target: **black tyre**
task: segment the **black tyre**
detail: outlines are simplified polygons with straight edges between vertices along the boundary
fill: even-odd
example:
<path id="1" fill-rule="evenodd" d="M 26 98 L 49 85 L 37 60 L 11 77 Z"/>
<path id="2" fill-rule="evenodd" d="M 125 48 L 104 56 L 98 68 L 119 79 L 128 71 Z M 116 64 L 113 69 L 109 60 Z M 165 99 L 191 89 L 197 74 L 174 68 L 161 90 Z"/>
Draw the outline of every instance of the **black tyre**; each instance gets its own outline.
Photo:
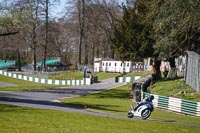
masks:
<path id="1" fill-rule="evenodd" d="M 127 118 L 128 117 L 129 118 L 133 118 L 134 116 L 135 115 L 131 112 L 128 112 Z"/>
<path id="2" fill-rule="evenodd" d="M 142 111 L 141 116 L 143 120 L 144 118 L 144 120 L 148 118 L 151 114 L 151 111 L 147 109 L 146 109 Z"/>

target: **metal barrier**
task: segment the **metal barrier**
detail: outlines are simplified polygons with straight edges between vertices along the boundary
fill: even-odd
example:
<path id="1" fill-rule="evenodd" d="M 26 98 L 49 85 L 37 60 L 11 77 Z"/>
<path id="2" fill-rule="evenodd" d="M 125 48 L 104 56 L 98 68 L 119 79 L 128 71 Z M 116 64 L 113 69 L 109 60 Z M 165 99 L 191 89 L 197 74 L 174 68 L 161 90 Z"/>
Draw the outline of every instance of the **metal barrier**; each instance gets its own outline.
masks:
<path id="1" fill-rule="evenodd" d="M 126 82 L 134 82 L 136 80 L 140 79 L 142 77 L 140 76 L 126 77 L 117 77 L 119 76 L 115 77 L 115 82 L 121 83 Z"/>
<path id="2" fill-rule="evenodd" d="M 188 56 L 187 60 L 186 75 L 185 79 L 187 84 L 189 85 L 199 93 L 200 93 L 200 55 L 197 54 L 197 53 L 189 51 L 187 51 Z"/>
<path id="3" fill-rule="evenodd" d="M 141 99 L 145 99 L 144 98 L 149 96 L 150 95 L 154 95 L 154 99 L 153 102 L 154 106 L 160 108 L 169 110 L 180 113 L 190 115 L 196 116 L 200 116 L 200 102 L 196 102 L 188 100 L 185 100 L 177 98 L 169 97 L 165 96 L 161 96 L 147 93 L 146 92 L 142 92 L 142 96 Z"/>
<path id="4" fill-rule="evenodd" d="M 2 75 L 18 79 L 29 81 L 39 83 L 45 84 L 56 85 L 71 85 L 69 86 L 76 85 L 90 85 L 91 83 L 91 79 L 89 78 L 85 78 L 82 80 L 54 80 L 50 79 L 38 78 L 30 76 L 27 76 L 19 74 L 8 72 L 0 70 L 0 74 L 2 74 Z"/>

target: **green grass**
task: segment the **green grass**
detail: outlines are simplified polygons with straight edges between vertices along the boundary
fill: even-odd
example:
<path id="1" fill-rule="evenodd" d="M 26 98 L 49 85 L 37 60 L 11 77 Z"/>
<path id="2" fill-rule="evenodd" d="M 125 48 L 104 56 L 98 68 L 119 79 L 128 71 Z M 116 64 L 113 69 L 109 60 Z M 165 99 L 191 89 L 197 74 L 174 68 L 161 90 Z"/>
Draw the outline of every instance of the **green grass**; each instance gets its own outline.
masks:
<path id="1" fill-rule="evenodd" d="M 147 76 L 152 74 L 152 72 L 148 71 L 144 71 L 140 72 L 132 72 L 125 75 L 124 74 L 125 77 L 138 76 Z"/>
<path id="2" fill-rule="evenodd" d="M 161 95 L 168 96 L 176 97 L 178 98 L 190 100 L 200 102 L 200 94 L 199 94 L 193 89 L 188 85 L 186 85 L 183 79 L 176 79 L 174 80 L 165 80 L 159 81 L 154 84 L 153 85 L 150 89 L 150 93 Z"/>
<path id="3" fill-rule="evenodd" d="M 79 71 L 60 71 L 56 72 L 51 72 L 48 74 L 30 74 L 22 72 L 19 72 L 19 74 L 26 75 L 26 76 L 30 76 L 39 78 L 43 78 L 47 79 L 48 77 L 48 79 L 59 80 L 82 80 L 83 78 L 83 72 Z"/>
<path id="4" fill-rule="evenodd" d="M 75 113 L 71 113 L 59 111 L 46 110 L 12 106 L 4 105 L 0 105 L 0 133 L 134 133 L 132 132 L 141 133 L 147 133 L 151 132 L 156 133 L 166 133 L 170 132 L 179 133 L 184 133 L 199 132 L 199 127 L 194 127 L 184 126 L 167 123 L 162 123 L 146 121 L 138 120 L 119 119 L 106 117 L 101 117 L 89 115 Z"/>
<path id="5" fill-rule="evenodd" d="M 99 72 L 98 74 L 97 72 L 98 80 L 108 79 L 109 78 L 113 78 L 120 75 L 119 73 L 107 73 Z"/>
<path id="6" fill-rule="evenodd" d="M 151 72 L 134 72 L 128 73 L 122 76 L 122 74 L 118 73 L 107 73 L 99 72 L 101 73 L 97 73 L 98 79 L 101 80 L 109 78 L 112 78 L 118 76 L 126 77 L 137 76 L 145 76 L 150 75 L 153 73 Z"/>
<path id="7" fill-rule="evenodd" d="M 0 91 L 4 91 L 19 90 L 27 90 L 40 89 L 51 88 L 55 88 L 62 87 L 57 85 L 52 85 L 37 83 L 32 82 L 18 79 L 13 78 L 2 75 L 0 75 L 0 82 L 10 83 L 11 84 L 16 85 L 14 86 L 0 87 Z M 68 71 L 66 72 L 62 71 L 64 72 L 59 72 L 59 74 L 55 75 L 56 74 L 47 76 L 51 79 L 55 79 L 59 80 L 66 79 L 74 79 L 78 80 L 79 79 L 83 79 L 83 73 L 79 71 Z M 101 80 L 114 77 L 120 74 L 116 73 L 97 73 L 99 81 L 100 80 Z M 28 76 L 32 76 L 37 77 L 41 75 L 30 75 Z"/>
<path id="8" fill-rule="evenodd" d="M 0 91 L 4 91 L 19 90 L 29 90 L 38 89 L 53 88 L 59 87 L 61 86 L 50 85 L 38 83 L 30 82 L 31 81 L 26 81 L 18 79 L 12 78 L 2 75 L 0 75 L 0 82 L 2 82 L 12 84 L 16 86 L 14 86 L 0 87 Z"/>
<path id="9" fill-rule="evenodd" d="M 157 121 L 161 121 L 161 123 L 144 121 L 129 120 L 104 117 L 100 117 L 75 113 L 69 113 L 60 111 L 56 111 L 37 109 L 4 105 L 0 105 L 0 133 L 10 133 L 14 132 L 27 133 L 36 133 L 41 132 L 56 133 L 71 132 L 75 133 L 82 132 L 88 132 L 103 133 L 101 132 L 118 133 L 141 132 L 145 133 L 150 131 L 153 132 L 160 132 L 164 133 L 171 132 L 181 133 L 198 132 L 200 127 L 192 127 L 170 124 L 172 122 L 182 122 L 187 123 L 200 124 L 200 118 L 178 114 L 171 112 L 164 111 L 159 109 L 155 109 L 150 118 Z M 83 108 L 89 110 L 104 112 L 126 116 L 129 109 L 129 104 L 136 104 L 131 101 L 131 84 L 127 84 L 127 85 L 110 90 L 104 91 L 103 92 L 86 96 L 68 99 L 63 99 L 62 103 L 63 102 L 68 105 L 79 108 Z M 0 90 L 12 90 L 31 89 L 48 88 L 52 88 L 55 86 L 49 85 L 39 84 L 7 77 L 0 75 L 0 82 L 12 83 L 18 86 L 0 88 Z M 181 81 L 177 81 L 176 85 L 183 89 L 183 85 Z M 167 86 L 167 84 L 173 84 L 165 80 L 166 84 L 161 84 L 158 86 Z M 168 122 L 166 123 L 162 123 L 163 122 Z M 102 78 L 104 78 L 104 74 Z"/>
<path id="10" fill-rule="evenodd" d="M 82 80 L 84 77 L 84 73 L 80 71 L 60 71 L 55 73 L 49 74 L 48 78 L 50 79 L 63 80 Z"/>
<path id="11" fill-rule="evenodd" d="M 46 78 L 56 80 L 82 80 L 84 77 L 84 73 L 80 71 L 60 71 L 58 72 L 54 72 L 47 74 L 49 75 L 45 74 L 35 74 L 19 73 L 23 75 L 31 76 L 39 78 Z M 118 73 L 108 73 L 100 72 L 95 74 L 97 75 L 99 80 L 108 79 L 106 78 L 111 78 L 121 75 Z"/>
<path id="12" fill-rule="evenodd" d="M 130 104 L 134 104 L 136 103 L 132 103 L 131 98 L 132 97 L 130 91 L 130 84 L 128 84 L 128 85 L 110 90 L 105 91 L 100 93 L 89 95 L 84 97 L 72 98 L 68 99 L 64 99 L 61 101 L 68 105 L 79 108 L 84 108 L 89 110 L 93 110 L 103 112 L 112 113 L 122 115 L 126 115 L 128 110 L 129 110 Z M 153 119 L 160 120 L 175 121 L 184 122 L 195 123 L 199 123 L 200 125 L 200 118 L 197 118 L 174 113 L 165 111 L 159 109 L 155 109 L 155 112 L 153 112 L 151 118 Z"/>

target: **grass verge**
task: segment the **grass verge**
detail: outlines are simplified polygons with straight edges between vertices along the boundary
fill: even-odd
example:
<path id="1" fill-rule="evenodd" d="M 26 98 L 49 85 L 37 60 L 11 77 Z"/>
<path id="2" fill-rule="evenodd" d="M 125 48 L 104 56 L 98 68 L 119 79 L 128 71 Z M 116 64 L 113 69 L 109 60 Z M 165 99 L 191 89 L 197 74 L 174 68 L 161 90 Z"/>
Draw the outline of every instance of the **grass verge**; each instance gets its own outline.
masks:
<path id="1" fill-rule="evenodd" d="M 12 86 L 0 87 L 0 91 L 4 91 L 19 90 L 27 90 L 40 89 L 51 88 L 62 87 L 60 86 L 50 85 L 38 83 L 30 82 L 31 81 L 26 81 L 18 79 L 12 78 L 2 75 L 0 75 L 0 82 L 9 83 L 9 84 L 13 84 L 15 86 Z"/>
<path id="2" fill-rule="evenodd" d="M 125 77 L 138 76 L 147 76 L 152 74 L 152 72 L 148 71 L 143 71 L 139 72 L 132 72 L 125 75 L 123 76 Z"/>
<path id="3" fill-rule="evenodd" d="M 182 79 L 175 79 L 173 80 L 165 80 L 159 81 L 154 84 L 150 87 L 150 93 L 161 95 L 174 97 L 183 99 L 190 100 L 198 102 L 200 102 L 200 94 L 199 94 L 193 89 L 188 85 L 184 83 L 186 82 Z"/>
<path id="4" fill-rule="evenodd" d="M 0 105 L 0 116 L 1 114 L 0 121 L 1 121 L 0 126 L 0 133 L 39 133 L 39 132 L 44 133 L 130 133 L 134 132 L 143 133 L 149 133 L 149 131 L 156 133 L 165 133 L 172 132 L 181 133 L 198 132 L 200 127 L 194 127 L 178 125 L 167 123 L 162 123 L 146 121 L 136 120 L 120 119 L 105 117 L 101 117 L 89 115 L 75 113 L 71 113 L 59 111 L 46 110 L 12 106 L 4 105 Z"/>
<path id="5" fill-rule="evenodd" d="M 131 100 L 130 101 L 131 97 L 130 91 L 131 93 L 130 86 L 131 88 L 130 84 L 126 84 L 128 85 L 120 87 L 114 89 L 105 91 L 100 93 L 90 95 L 82 97 L 73 98 L 69 99 L 63 99 L 62 102 L 68 105 L 79 108 L 84 108 L 90 110 L 105 112 L 110 113 L 118 114 L 123 115 L 127 115 L 128 109 L 129 111 L 130 104 L 135 104 Z M 171 112 L 164 111 L 159 109 L 155 109 L 151 116 L 152 119 L 170 121 L 172 121 L 177 122 L 175 121 L 182 122 L 195 123 L 199 123 L 200 125 L 200 118 L 178 114 Z"/>

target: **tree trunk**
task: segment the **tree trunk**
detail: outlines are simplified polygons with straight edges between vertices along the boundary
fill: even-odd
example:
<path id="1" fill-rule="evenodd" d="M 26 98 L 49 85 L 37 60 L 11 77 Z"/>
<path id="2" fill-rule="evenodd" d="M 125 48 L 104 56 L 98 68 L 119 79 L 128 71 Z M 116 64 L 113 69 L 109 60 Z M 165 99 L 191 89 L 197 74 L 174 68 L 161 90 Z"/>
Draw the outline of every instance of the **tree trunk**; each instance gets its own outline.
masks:
<path id="1" fill-rule="evenodd" d="M 82 64 L 81 63 L 82 51 L 83 33 L 84 35 L 84 23 L 85 15 L 84 17 L 85 13 L 84 12 L 85 8 L 84 10 L 85 6 L 85 0 L 79 0 L 78 2 L 79 16 L 78 15 L 79 21 L 79 50 L 78 57 L 79 55 L 78 60 L 78 65 Z"/>
<path id="2" fill-rule="evenodd" d="M 18 67 L 18 71 L 21 71 L 21 58 L 20 51 L 21 50 L 17 49 L 17 61 Z"/>
<path id="3" fill-rule="evenodd" d="M 169 59 L 170 65 L 171 68 L 175 68 L 176 66 L 175 61 L 175 57 L 173 57 Z"/>
<path id="4" fill-rule="evenodd" d="M 155 63 L 155 80 L 158 81 L 156 80 L 161 80 L 162 79 L 161 74 L 160 68 L 161 62 L 160 60 L 156 60 Z"/>
<path id="5" fill-rule="evenodd" d="M 15 31 L 15 32 L 1 33 L 0 36 L 5 36 L 14 35 L 18 33 L 19 33 L 19 31 Z"/>
<path id="6" fill-rule="evenodd" d="M 114 46 L 111 46 L 111 58 L 114 59 L 115 59 L 115 50 Z"/>
<path id="7" fill-rule="evenodd" d="M 36 70 L 36 64 L 37 66 L 36 61 L 36 47 L 37 43 L 36 38 L 36 27 L 34 24 L 33 29 L 33 38 L 31 39 L 33 39 L 32 43 L 33 55 L 33 66 L 35 72 Z"/>
<path id="8" fill-rule="evenodd" d="M 95 45 L 96 44 L 92 43 L 92 60 L 91 64 L 94 65 L 95 52 Z"/>
<path id="9" fill-rule="evenodd" d="M 34 71 L 36 71 L 37 64 L 35 63 L 37 63 L 36 50 L 37 40 L 36 42 L 37 34 L 36 29 L 38 25 L 37 26 L 37 22 L 35 23 L 33 23 L 33 32 L 32 30 L 33 34 L 33 63 Z M 35 16 L 37 16 L 35 18 L 38 22 L 38 0 L 36 2 Z M 33 17 L 32 19 L 34 19 Z"/>
<path id="10" fill-rule="evenodd" d="M 46 10 L 45 8 L 46 16 L 46 22 L 45 35 L 45 43 L 44 50 L 43 63 L 43 70 L 46 71 L 47 70 L 46 61 L 47 54 L 48 40 L 48 6 L 49 0 L 46 0 Z"/>
<path id="11" fill-rule="evenodd" d="M 36 49 L 34 45 L 33 52 L 33 63 L 34 71 L 36 71 L 36 64 L 37 66 L 36 61 Z"/>

